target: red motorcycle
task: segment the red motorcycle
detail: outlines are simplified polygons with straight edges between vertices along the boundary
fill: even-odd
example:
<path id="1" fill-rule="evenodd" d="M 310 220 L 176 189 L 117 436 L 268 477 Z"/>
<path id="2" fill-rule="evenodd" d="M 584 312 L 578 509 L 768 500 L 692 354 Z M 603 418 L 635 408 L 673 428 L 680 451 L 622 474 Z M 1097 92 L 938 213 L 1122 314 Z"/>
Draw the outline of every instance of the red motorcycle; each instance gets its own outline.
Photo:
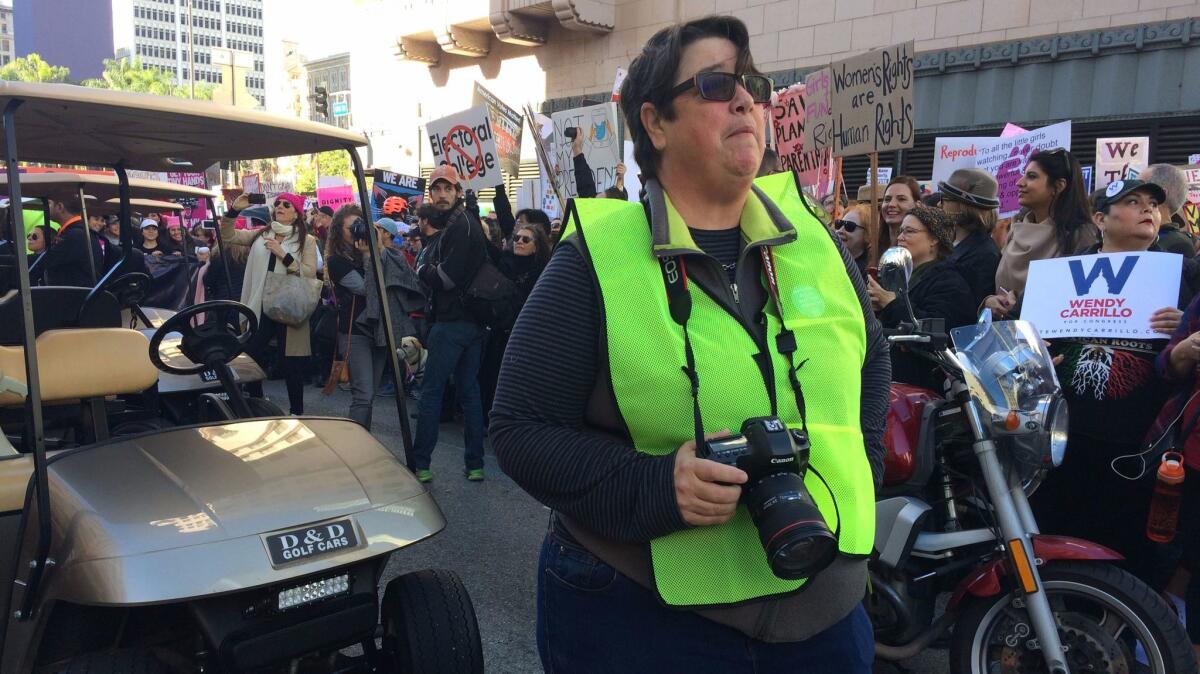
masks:
<path id="1" fill-rule="evenodd" d="M 884 486 L 879 494 L 874 552 L 870 563 L 871 589 L 865 603 L 874 625 L 878 658 L 896 661 L 913 657 L 949 632 L 950 671 L 983 674 L 1042 672 L 1198 672 L 1196 660 L 1186 632 L 1162 596 L 1118 566 L 1122 556 L 1102 546 L 1079 539 L 1041 535 L 1027 498 L 1051 469 L 1060 464 L 1065 453 L 1068 412 L 1048 351 L 1032 325 L 1021 321 L 992 322 L 986 313 L 978 324 L 954 329 L 948 338 L 939 321 L 914 319 L 888 338 L 938 365 L 950 381 L 948 394 L 893 383 L 887 424 Z M 893 248 L 885 253 L 880 273 L 907 303 L 906 250 Z M 939 616 L 939 596 L 951 594 Z"/>

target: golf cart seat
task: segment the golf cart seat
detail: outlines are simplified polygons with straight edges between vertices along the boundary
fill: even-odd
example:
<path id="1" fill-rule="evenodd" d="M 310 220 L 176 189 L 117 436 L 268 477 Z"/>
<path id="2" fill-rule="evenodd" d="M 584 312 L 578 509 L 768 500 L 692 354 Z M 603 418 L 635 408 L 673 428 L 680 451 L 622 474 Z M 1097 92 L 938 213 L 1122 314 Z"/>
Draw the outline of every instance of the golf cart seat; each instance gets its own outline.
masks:
<path id="1" fill-rule="evenodd" d="M 114 395 L 138 393 L 154 386 L 158 380 L 158 369 L 151 363 L 148 353 L 149 340 L 140 331 L 124 328 L 74 328 L 42 332 L 36 339 L 42 401 L 48 403 L 99 398 Z M 27 383 L 25 377 L 24 349 L 19 346 L 0 346 L 0 373 L 23 384 Z M 21 406 L 26 397 L 9 386 L 0 390 L 0 407 Z"/>
<path id="2" fill-rule="evenodd" d="M 115 328 L 121 326 L 121 309 L 115 297 L 106 292 L 99 292 L 85 305 L 85 301 L 92 292 L 92 288 L 64 286 L 38 286 L 30 289 L 34 316 L 35 335 L 61 328 Z M 0 296 L 0 345 L 12 346 L 22 344 L 22 306 L 19 294 L 15 289 Z"/>
<path id="3" fill-rule="evenodd" d="M 23 510 L 23 504 L 30 477 L 34 469 L 33 457 L 29 455 L 20 455 L 0 460 L 0 513 L 14 512 Z"/>

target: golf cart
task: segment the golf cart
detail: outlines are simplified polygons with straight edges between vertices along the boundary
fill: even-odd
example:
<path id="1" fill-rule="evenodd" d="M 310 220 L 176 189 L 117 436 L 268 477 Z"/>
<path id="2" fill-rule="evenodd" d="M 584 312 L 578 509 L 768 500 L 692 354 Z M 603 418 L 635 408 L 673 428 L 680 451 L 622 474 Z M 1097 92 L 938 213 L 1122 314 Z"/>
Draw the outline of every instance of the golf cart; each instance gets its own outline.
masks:
<path id="1" fill-rule="evenodd" d="M 114 435 L 126 435 L 174 425 L 222 419 L 219 407 L 211 400 L 223 397 L 222 386 L 214 369 L 209 368 L 195 374 L 185 375 L 164 371 L 159 374 L 157 386 L 110 402 L 108 406 L 109 425 Z M 116 176 L 90 173 L 53 172 L 21 176 L 21 189 L 27 205 L 31 196 L 45 212 L 47 200 L 78 196 L 83 207 L 84 221 L 90 215 L 118 215 L 121 207 L 119 183 Z M 103 287 L 116 298 L 121 311 L 121 321 L 104 327 L 128 326 L 142 331 L 149 339 L 163 322 L 176 313 L 171 309 L 144 306 L 150 280 L 141 266 L 134 264 L 127 267 L 126 273 L 107 279 Z M 181 212 L 185 207 L 165 199 L 198 201 L 209 200 L 210 211 L 213 192 L 201 188 L 154 180 L 134 179 L 129 181 L 129 206 L 140 212 Z M 73 325 L 69 313 L 80 311 L 92 288 L 40 287 L 33 290 L 35 318 L 49 313 L 48 323 L 61 328 Z M 0 298 L 0 317 L 6 316 L 4 302 L 11 302 L 9 321 L 0 320 L 0 345 L 17 345 L 21 343 L 16 293 Z M 247 354 L 242 353 L 230 363 L 236 383 L 244 384 L 262 381 L 267 377 L 260 366 Z M 195 365 L 180 352 L 178 333 L 163 338 L 160 355 L 164 362 L 177 369 L 189 369 Z M 284 413 L 271 402 L 260 398 L 248 399 L 255 416 L 278 416 Z M 0 174 L 0 190 L 6 189 L 8 176 Z"/>
<path id="2" fill-rule="evenodd" d="M 336 150 L 349 152 L 357 174 L 360 200 L 368 198 L 356 149 L 366 140 L 337 128 L 202 102 L 61 85 L 0 82 L 0 120 L 14 221 L 22 222 L 22 184 L 17 159 L 112 166 L 119 181 L 122 261 L 107 273 L 83 304 L 99 307 L 64 328 L 36 324 L 24 256 L 16 254 L 22 345 L 0 347 L 0 405 L 23 407 L 30 419 L 17 449 L 0 442 L 0 672 L 480 672 L 483 658 L 473 608 L 463 583 L 450 571 L 418 571 L 390 580 L 380 600 L 378 586 L 390 554 L 443 530 L 445 518 L 427 490 L 399 460 L 360 426 L 346 419 L 290 417 L 246 420 L 244 401 L 228 366 L 258 327 L 253 310 L 234 301 L 208 302 L 183 309 L 160 326 L 151 340 L 135 329 L 103 326 L 119 310 L 115 295 L 133 244 L 127 169 L 163 170 L 186 165 L 203 168 L 217 159 L 251 159 Z M 150 344 L 175 330 L 181 334 L 180 349 L 196 369 L 216 368 L 231 402 L 232 421 L 168 429 L 111 439 L 99 414 L 92 443 L 47 453 L 42 430 L 44 408 L 62 402 L 101 404 L 109 396 L 133 394 L 153 385 L 164 364 Z M 406 453 L 412 447 L 403 395 L 396 399 Z M 399 373 L 395 345 L 389 344 L 393 373 Z M 216 319 L 234 313 L 245 320 Z M 391 321 L 385 302 L 381 320 Z"/>

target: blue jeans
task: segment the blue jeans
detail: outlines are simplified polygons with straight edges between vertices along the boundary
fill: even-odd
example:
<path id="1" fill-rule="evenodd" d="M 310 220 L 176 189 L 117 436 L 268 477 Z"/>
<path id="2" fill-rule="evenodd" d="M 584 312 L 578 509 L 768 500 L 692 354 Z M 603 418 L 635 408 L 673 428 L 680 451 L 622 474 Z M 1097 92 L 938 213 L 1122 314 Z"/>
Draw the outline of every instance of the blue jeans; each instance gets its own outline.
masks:
<path id="1" fill-rule="evenodd" d="M 413 470 L 422 470 L 430 467 L 432 453 L 437 443 L 444 391 L 449 380 L 453 374 L 458 397 L 464 411 L 465 468 L 469 470 L 483 468 L 483 417 L 481 396 L 478 382 L 484 329 L 474 322 L 435 322 L 430 330 L 427 344 L 428 354 L 421 391 L 418 419 L 414 443 Z"/>
<path id="2" fill-rule="evenodd" d="M 553 532 L 546 535 L 539 562 L 537 630 L 539 652 L 546 674 L 682 673 L 689 674 L 755 674 L 773 672 L 792 674 L 871 674 L 874 655 L 873 628 L 861 604 L 842 620 L 807 641 L 792 643 L 768 643 L 752 639 L 733 629 L 714 623 L 692 612 L 664 607 L 654 593 L 630 580 L 574 542 L 569 542 Z"/>

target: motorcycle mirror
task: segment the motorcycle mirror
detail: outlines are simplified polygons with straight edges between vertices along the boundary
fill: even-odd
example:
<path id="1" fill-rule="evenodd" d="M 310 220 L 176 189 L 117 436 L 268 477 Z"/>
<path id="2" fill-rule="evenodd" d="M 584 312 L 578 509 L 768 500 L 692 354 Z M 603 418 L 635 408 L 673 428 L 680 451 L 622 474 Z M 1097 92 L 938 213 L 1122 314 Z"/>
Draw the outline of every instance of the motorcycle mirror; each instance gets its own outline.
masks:
<path id="1" fill-rule="evenodd" d="M 884 251 L 879 262 L 878 281 L 882 287 L 897 294 L 903 301 L 909 318 L 914 326 L 918 325 L 908 296 L 909 282 L 913 268 L 913 263 L 911 253 L 903 247 L 893 247 Z"/>

